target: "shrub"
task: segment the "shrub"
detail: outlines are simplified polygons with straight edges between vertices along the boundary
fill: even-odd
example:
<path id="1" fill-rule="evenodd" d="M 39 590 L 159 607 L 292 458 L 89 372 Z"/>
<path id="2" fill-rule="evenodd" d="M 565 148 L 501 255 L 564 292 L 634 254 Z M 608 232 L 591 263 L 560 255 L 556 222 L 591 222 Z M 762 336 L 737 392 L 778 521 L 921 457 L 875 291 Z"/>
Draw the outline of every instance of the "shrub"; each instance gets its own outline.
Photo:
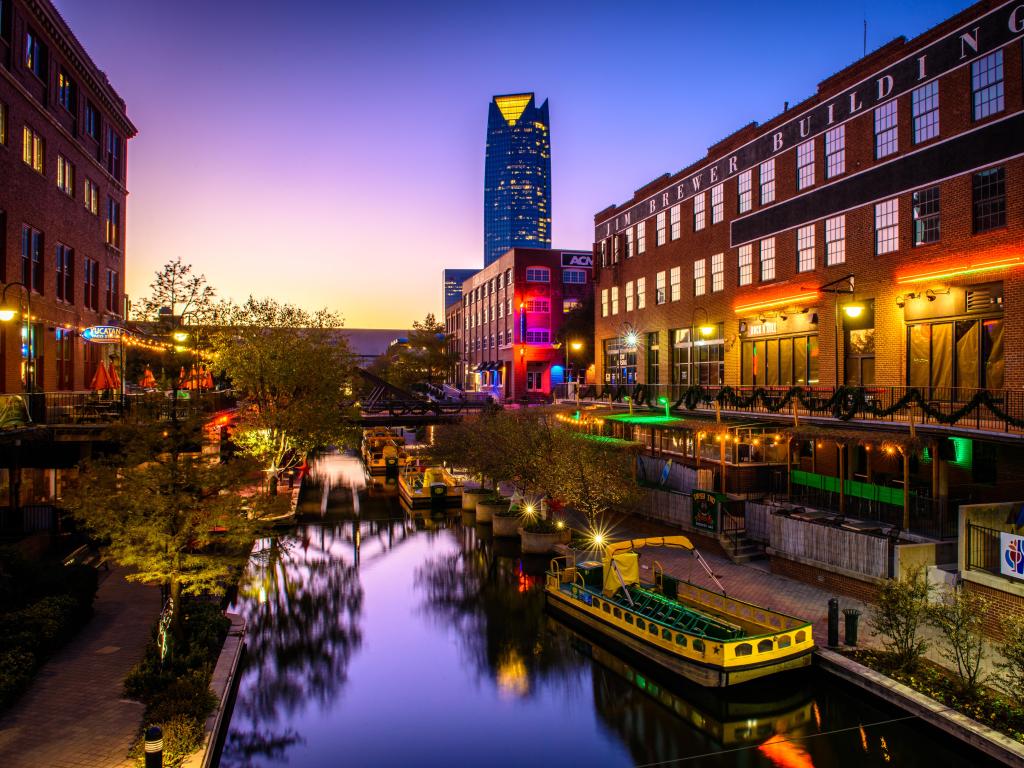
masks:
<path id="1" fill-rule="evenodd" d="M 955 664 L 962 694 L 974 699 L 980 693 L 981 666 L 985 651 L 983 624 L 987 602 L 984 598 L 961 588 L 951 593 L 935 604 L 929 609 L 929 622 L 939 629 L 945 638 L 946 644 L 939 651 L 943 658 Z"/>
<path id="2" fill-rule="evenodd" d="M 554 521 L 549 519 L 542 519 L 537 517 L 524 522 L 522 527 L 525 532 L 534 533 L 555 533 L 560 530 Z"/>
<path id="3" fill-rule="evenodd" d="M 886 581 L 879 593 L 878 600 L 872 610 L 872 622 L 876 632 L 883 636 L 883 644 L 890 653 L 896 666 L 901 669 L 913 669 L 927 648 L 927 644 L 919 634 L 922 625 L 927 618 L 930 589 L 923 568 L 917 567 L 903 579 L 893 579 Z"/>
<path id="4" fill-rule="evenodd" d="M 179 716 L 186 716 L 203 723 L 217 705 L 218 700 L 209 687 L 210 675 L 207 669 L 189 671 L 169 683 L 146 711 L 146 722 L 164 722 Z"/>
<path id="5" fill-rule="evenodd" d="M 33 654 L 25 650 L 11 650 L 0 653 L 0 708 L 4 708 L 13 702 L 24 689 L 33 676 L 36 661 Z"/>
<path id="6" fill-rule="evenodd" d="M 161 727 L 163 734 L 163 765 L 169 768 L 175 768 L 183 763 L 187 757 L 196 751 L 202 744 L 204 732 L 204 723 L 187 716 L 176 716 L 160 722 L 150 723 Z M 144 758 L 144 729 L 142 730 L 129 755 L 141 765 Z"/>
<path id="7" fill-rule="evenodd" d="M 1009 614 L 1003 622 L 1003 630 L 1005 634 L 1005 641 L 999 646 L 999 650 L 1004 658 L 1005 662 L 997 662 L 995 666 L 999 670 L 996 679 L 1000 686 L 1020 707 L 1024 707 L 1024 687 L 1021 683 L 1024 679 L 1024 615 L 1018 614 Z"/>

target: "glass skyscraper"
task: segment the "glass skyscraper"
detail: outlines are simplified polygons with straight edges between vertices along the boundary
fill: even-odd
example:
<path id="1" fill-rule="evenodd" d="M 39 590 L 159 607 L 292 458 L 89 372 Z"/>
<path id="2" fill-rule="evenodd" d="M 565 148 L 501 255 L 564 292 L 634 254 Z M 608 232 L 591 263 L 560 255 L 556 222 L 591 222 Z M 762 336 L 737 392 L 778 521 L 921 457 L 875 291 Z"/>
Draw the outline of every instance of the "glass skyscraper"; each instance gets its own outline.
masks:
<path id="1" fill-rule="evenodd" d="M 484 266 L 491 264 L 511 247 L 551 248 L 551 192 L 550 127 L 547 99 L 540 107 L 536 106 L 533 93 L 496 95 L 489 106 L 486 153 L 484 203 Z"/>

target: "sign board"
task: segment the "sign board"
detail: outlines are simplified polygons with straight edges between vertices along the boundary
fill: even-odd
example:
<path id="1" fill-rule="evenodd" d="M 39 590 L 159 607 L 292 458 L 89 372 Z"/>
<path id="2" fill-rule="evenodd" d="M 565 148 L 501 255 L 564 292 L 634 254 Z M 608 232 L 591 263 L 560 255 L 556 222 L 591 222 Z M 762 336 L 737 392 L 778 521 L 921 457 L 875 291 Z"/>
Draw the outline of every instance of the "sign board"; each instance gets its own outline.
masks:
<path id="1" fill-rule="evenodd" d="M 120 343 L 124 329 L 118 326 L 101 326 L 90 326 L 82 332 L 82 337 L 86 340 L 95 343 Z"/>
<path id="2" fill-rule="evenodd" d="M 1003 576 L 1024 580 L 1024 536 L 1004 532 L 1000 532 L 1000 572 Z"/>
<path id="3" fill-rule="evenodd" d="M 593 257 L 592 253 L 586 252 L 563 252 L 561 255 L 562 268 L 568 267 L 593 268 Z"/>
<path id="4" fill-rule="evenodd" d="M 691 506 L 692 524 L 695 529 L 714 533 L 718 533 L 718 526 L 721 502 L 723 498 L 722 494 L 713 491 L 693 490 L 691 496 L 692 502 Z"/>

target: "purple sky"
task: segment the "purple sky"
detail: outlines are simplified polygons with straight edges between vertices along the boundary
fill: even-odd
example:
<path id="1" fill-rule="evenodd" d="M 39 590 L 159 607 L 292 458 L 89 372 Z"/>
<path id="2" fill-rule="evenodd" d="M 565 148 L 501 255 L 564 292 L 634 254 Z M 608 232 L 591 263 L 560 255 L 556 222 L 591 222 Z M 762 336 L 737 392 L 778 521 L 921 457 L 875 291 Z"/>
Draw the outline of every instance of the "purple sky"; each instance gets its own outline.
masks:
<path id="1" fill-rule="evenodd" d="M 593 214 L 664 172 L 675 172 L 703 155 L 707 146 L 752 120 L 762 122 L 815 91 L 816 83 L 860 57 L 864 19 L 867 15 L 869 51 L 900 34 L 912 37 L 967 6 L 963 0 L 762 3 L 622 2 L 336 2 L 236 0 L 54 0 L 76 34 L 124 98 L 140 134 L 129 144 L 128 295 L 143 296 L 156 268 L 178 255 L 206 274 L 222 296 L 268 295 L 306 307 L 339 310 L 350 327 L 404 327 L 441 307 L 441 268 L 481 266 L 484 144 L 488 101 L 493 94 L 530 90 L 551 101 L 554 247 L 590 249 Z"/>

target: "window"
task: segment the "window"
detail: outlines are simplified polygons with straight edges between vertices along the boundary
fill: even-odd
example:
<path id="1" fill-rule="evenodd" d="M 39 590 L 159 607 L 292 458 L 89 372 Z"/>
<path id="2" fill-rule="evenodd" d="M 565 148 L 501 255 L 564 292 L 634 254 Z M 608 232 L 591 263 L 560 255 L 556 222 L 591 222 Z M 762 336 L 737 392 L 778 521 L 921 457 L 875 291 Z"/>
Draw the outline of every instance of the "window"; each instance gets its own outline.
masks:
<path id="1" fill-rule="evenodd" d="M 120 246 L 120 233 L 121 227 L 120 208 L 120 204 L 112 198 L 108 198 L 106 218 L 106 243 L 116 248 Z"/>
<path id="2" fill-rule="evenodd" d="M 655 304 L 660 305 L 666 303 L 666 275 L 665 271 L 659 271 L 656 275 L 656 285 Z"/>
<path id="3" fill-rule="evenodd" d="M 58 74 L 58 102 L 68 111 L 74 113 L 76 108 L 75 87 L 73 82 L 65 71 L 61 69 Z"/>
<path id="4" fill-rule="evenodd" d="M 700 296 L 705 295 L 706 291 L 706 259 L 699 259 L 694 262 L 694 296 Z"/>
<path id="5" fill-rule="evenodd" d="M 620 259 L 620 252 L 622 237 L 617 235 L 612 238 L 613 249 L 612 247 L 612 263 L 618 263 Z"/>
<path id="6" fill-rule="evenodd" d="M 563 284 L 585 284 L 587 275 L 586 270 L 580 269 L 565 269 L 563 272 Z"/>
<path id="7" fill-rule="evenodd" d="M 43 294 L 43 249 L 44 241 L 42 233 L 24 224 L 22 232 L 22 259 L 21 282 L 35 293 Z"/>
<path id="8" fill-rule="evenodd" d="M 56 244 L 55 282 L 56 296 L 57 301 L 70 304 L 74 304 L 73 274 L 74 254 L 72 249 L 62 244 Z"/>
<path id="9" fill-rule="evenodd" d="M 747 244 L 740 247 L 738 253 L 738 284 L 741 286 L 750 285 L 753 281 L 752 245 Z"/>
<path id="10" fill-rule="evenodd" d="M 724 219 L 724 184 L 718 184 L 713 187 L 711 191 L 712 224 L 719 223 Z"/>
<path id="11" fill-rule="evenodd" d="M 813 224 L 799 228 L 797 235 L 797 249 L 798 255 L 797 272 L 805 272 L 814 270 L 816 266 L 815 249 L 815 227 Z"/>
<path id="12" fill-rule="evenodd" d="M 43 138 L 26 125 L 23 130 L 23 161 L 37 172 L 44 173 L 44 143 Z"/>
<path id="13" fill-rule="evenodd" d="M 625 258 L 631 258 L 634 254 L 634 238 L 635 234 L 634 229 L 631 227 L 626 229 L 625 234 Z"/>
<path id="14" fill-rule="evenodd" d="M 909 325 L 907 329 L 907 385 L 917 388 L 925 397 L 950 400 L 958 398 L 968 399 L 976 388 L 1000 389 L 1005 386 L 1006 349 L 1003 318 L 997 317 Z"/>
<path id="15" fill-rule="evenodd" d="M 874 109 L 875 154 L 876 159 L 880 159 L 894 153 L 898 150 L 897 111 L 897 101 L 894 99 Z"/>
<path id="16" fill-rule="evenodd" d="M 98 111 L 91 101 L 86 100 L 84 127 L 85 134 L 99 142 L 100 132 L 100 120 Z"/>
<path id="17" fill-rule="evenodd" d="M 1004 108 L 1003 65 L 1003 51 L 1000 49 L 972 63 L 971 68 L 973 107 L 973 118 L 977 120 L 1001 112 Z"/>
<path id="18" fill-rule="evenodd" d="M 830 266 L 845 263 L 845 214 L 830 218 L 825 220 L 825 265 Z"/>
<path id="19" fill-rule="evenodd" d="M 550 343 L 550 331 L 547 329 L 530 329 L 526 331 L 525 338 L 525 343 Z M 613 289 L 613 295 L 616 293 Z"/>
<path id="20" fill-rule="evenodd" d="M 84 261 L 84 280 L 83 303 L 85 307 L 94 311 L 99 311 L 99 306 L 98 282 L 99 268 L 98 262 L 87 257 Z"/>
<path id="21" fill-rule="evenodd" d="M 58 327 L 55 331 L 55 350 L 57 385 L 57 390 L 73 390 L 73 362 L 74 332 Z"/>
<path id="22" fill-rule="evenodd" d="M 765 205 L 771 203 L 775 200 L 775 159 L 773 158 L 761 163 L 759 167 L 760 197 L 760 204 Z"/>
<path id="23" fill-rule="evenodd" d="M 775 279 L 775 237 L 760 240 L 760 277 L 761 281 L 769 281 Z"/>
<path id="24" fill-rule="evenodd" d="M 1006 222 L 1005 170 L 1001 167 L 986 170 L 975 174 L 973 180 L 972 200 L 973 206 L 973 232 L 978 233 L 1004 226 Z"/>
<path id="25" fill-rule="evenodd" d="M 57 185 L 59 189 L 69 196 L 73 197 L 74 193 L 74 166 L 63 156 L 58 154 L 57 159 Z"/>
<path id="26" fill-rule="evenodd" d="M 550 270 L 545 267 L 528 267 L 526 270 L 526 281 L 531 282 L 548 283 L 550 280 Z"/>
<path id="27" fill-rule="evenodd" d="M 657 332 L 649 332 L 647 336 L 646 360 L 647 364 L 647 378 L 645 383 L 649 385 L 656 385 L 660 384 L 660 334 Z"/>
<path id="28" fill-rule="evenodd" d="M 681 298 L 681 267 L 676 267 L 671 268 L 669 281 L 670 289 L 669 297 L 671 301 L 679 301 Z"/>
<path id="29" fill-rule="evenodd" d="M 107 154 L 106 159 L 108 172 L 116 179 L 121 180 L 121 150 L 122 140 L 120 136 L 112 130 L 108 129 L 107 136 Z"/>
<path id="30" fill-rule="evenodd" d="M 618 314 L 619 310 L 619 291 L 618 286 L 612 286 L 610 290 L 611 306 L 611 314 L 614 315 Z"/>
<path id="31" fill-rule="evenodd" d="M 513 285 L 513 270 L 510 268 L 508 268 L 505 273 L 505 286 L 507 287 Z"/>
<path id="32" fill-rule="evenodd" d="M 636 251 L 638 255 L 646 252 L 646 222 L 642 222 L 636 225 Z"/>
<path id="33" fill-rule="evenodd" d="M 705 228 L 705 217 L 706 193 L 701 192 L 693 198 L 693 225 L 694 231 L 699 231 Z"/>
<path id="34" fill-rule="evenodd" d="M 0 101 L 0 145 L 7 145 L 7 105 Z"/>
<path id="35" fill-rule="evenodd" d="M 504 302 L 499 302 L 497 306 L 497 317 L 500 319 L 504 317 Z"/>
<path id="36" fill-rule="evenodd" d="M 712 292 L 718 292 L 724 290 L 724 254 L 720 253 L 712 256 L 711 264 L 712 274 Z"/>
<path id="37" fill-rule="evenodd" d="M 892 199 L 875 205 L 875 220 L 876 254 L 881 255 L 898 250 L 898 199 Z"/>
<path id="38" fill-rule="evenodd" d="M 659 246 L 664 245 L 666 241 L 666 216 L 665 212 L 659 212 L 656 217 L 656 245 Z"/>
<path id="39" fill-rule="evenodd" d="M 601 294 L 601 307 L 602 317 L 607 317 L 609 313 L 608 290 L 606 289 L 602 289 Z"/>
<path id="40" fill-rule="evenodd" d="M 670 236 L 672 240 L 678 239 L 681 235 L 681 205 L 676 205 L 671 207 L 669 212 L 670 228 Z"/>
<path id="41" fill-rule="evenodd" d="M 741 215 L 751 210 L 752 206 L 752 170 L 748 169 L 740 174 L 738 180 L 738 211 Z"/>
<path id="42" fill-rule="evenodd" d="M 86 178 L 83 187 L 83 196 L 85 208 L 93 215 L 98 215 L 98 200 L 99 192 L 98 187 L 91 179 Z"/>
<path id="43" fill-rule="evenodd" d="M 634 285 L 633 281 L 627 281 L 625 284 L 625 308 L 626 312 L 630 312 L 634 310 Z"/>
<path id="44" fill-rule="evenodd" d="M 34 31 L 30 30 L 26 32 L 25 41 L 25 66 L 37 77 L 45 82 L 47 79 L 47 50 L 45 45 L 39 38 Z"/>
<path id="45" fill-rule="evenodd" d="M 523 308 L 526 312 L 535 313 L 550 313 L 550 303 L 548 298 L 531 298 L 524 302 Z M 493 307 L 491 311 L 493 312 Z"/>
<path id="46" fill-rule="evenodd" d="M 818 338 L 817 333 L 810 335 L 792 336 L 743 340 L 741 347 L 741 383 L 745 386 L 768 386 L 817 385 L 819 380 L 819 361 Z"/>
<path id="47" fill-rule="evenodd" d="M 642 277 L 636 279 L 636 305 L 637 309 L 644 309 L 646 305 L 646 278 Z"/>
<path id="48" fill-rule="evenodd" d="M 937 242 L 940 238 L 940 190 L 937 186 L 912 193 L 912 214 L 914 225 L 914 245 L 919 245 Z"/>
<path id="49" fill-rule="evenodd" d="M 508 298 L 506 301 L 506 316 L 512 317 L 513 313 L 512 306 L 512 299 Z"/>
<path id="50" fill-rule="evenodd" d="M 813 139 L 798 146 L 797 151 L 798 191 L 813 186 L 815 180 L 814 149 L 814 142 Z"/>
<path id="51" fill-rule="evenodd" d="M 826 132 L 825 141 L 826 178 L 832 178 L 845 172 L 845 125 L 840 125 Z"/>
<path id="52" fill-rule="evenodd" d="M 935 137 L 939 135 L 939 104 L 938 81 L 935 80 L 912 91 L 912 112 L 914 139 L 914 143 L 920 143 Z"/>

